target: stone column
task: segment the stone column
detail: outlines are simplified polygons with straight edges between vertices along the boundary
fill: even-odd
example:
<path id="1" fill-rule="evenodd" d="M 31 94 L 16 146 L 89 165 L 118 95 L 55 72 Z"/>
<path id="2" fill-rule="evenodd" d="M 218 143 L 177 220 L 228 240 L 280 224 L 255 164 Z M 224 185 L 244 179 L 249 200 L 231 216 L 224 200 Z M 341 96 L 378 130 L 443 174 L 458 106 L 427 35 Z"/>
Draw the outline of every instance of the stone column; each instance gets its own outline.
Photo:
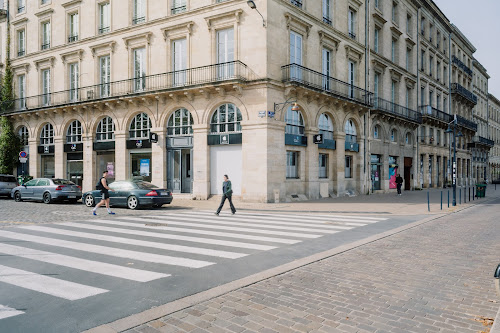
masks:
<path id="1" fill-rule="evenodd" d="M 305 180 L 306 194 L 309 199 L 318 199 L 320 195 L 319 194 L 319 154 L 318 145 L 313 143 L 313 135 L 319 132 L 319 128 L 310 128 L 304 132 L 307 137 L 308 145 L 306 148 L 305 158 Z"/>
<path id="2" fill-rule="evenodd" d="M 412 164 L 413 183 L 413 187 L 415 188 L 420 187 L 419 179 L 420 171 L 420 160 L 417 148 L 417 144 L 414 144 L 413 147 L 414 156 Z"/>
<path id="3" fill-rule="evenodd" d="M 426 153 L 422 155 L 424 155 L 423 166 L 423 184 L 425 188 L 429 188 L 429 155 L 430 154 Z"/>
<path id="4" fill-rule="evenodd" d="M 55 168 L 54 170 L 56 179 L 57 178 L 67 178 L 66 171 L 66 154 L 64 151 L 64 145 L 65 139 L 61 136 L 55 136 L 54 139 L 54 152 Z"/>
<path id="5" fill-rule="evenodd" d="M 210 194 L 210 161 L 209 156 L 210 152 L 207 139 L 208 131 L 209 130 L 206 124 L 200 125 L 193 125 L 193 195 L 196 199 L 203 200 L 207 200 Z"/>
<path id="6" fill-rule="evenodd" d="M 434 153 L 434 155 L 430 155 L 430 161 L 432 166 L 431 173 L 431 183 L 433 188 L 437 187 L 436 181 L 437 169 L 436 163 L 437 159 L 437 157 Z"/>
<path id="7" fill-rule="evenodd" d="M 115 180 L 125 180 L 130 178 L 130 160 L 128 152 L 126 145 L 127 136 L 126 131 L 115 131 Z"/>
<path id="8" fill-rule="evenodd" d="M 39 154 L 38 153 L 38 138 L 32 138 L 30 137 L 28 141 L 29 147 L 29 156 L 28 154 L 29 162 L 29 170 L 26 170 L 26 173 L 34 178 L 40 177 L 40 169 L 41 159 Z"/>
<path id="9" fill-rule="evenodd" d="M 382 179 L 381 188 L 384 192 L 388 192 L 390 190 L 389 173 L 389 147 L 390 143 L 389 140 L 384 139 L 382 162 L 381 179 Z"/>
<path id="10" fill-rule="evenodd" d="M 166 133 L 165 128 L 161 127 L 157 128 L 152 128 L 150 132 L 157 133 L 159 137 L 157 143 L 151 143 L 152 167 L 152 183 L 161 188 L 167 188 L 166 174 L 167 170 L 166 165 L 167 165 L 166 156 Z"/>
<path id="11" fill-rule="evenodd" d="M 84 192 L 89 191 L 94 189 L 94 186 L 97 181 L 95 178 L 97 173 L 96 168 L 97 168 L 96 163 L 96 154 L 93 149 L 93 138 L 94 138 L 93 134 L 90 134 L 82 137 L 83 141 L 83 176 L 82 191 Z"/>
<path id="12" fill-rule="evenodd" d="M 332 171 L 334 175 L 333 187 L 336 192 L 337 196 L 341 195 L 345 190 L 345 185 L 344 181 L 345 177 L 345 132 L 334 132 L 334 138 L 336 141 L 336 151 L 333 155 L 333 159 L 332 163 L 333 169 Z"/>
<path id="13" fill-rule="evenodd" d="M 366 194 L 367 190 L 365 188 L 365 183 L 366 173 L 368 170 L 368 165 L 365 160 L 364 143 L 365 142 L 364 137 L 360 137 L 358 141 L 359 147 L 359 151 L 355 157 L 356 159 L 356 170 L 357 168 L 356 175 L 358 176 L 357 187 L 358 192 L 360 195 L 365 194 Z M 318 159 L 315 160 L 318 162 Z M 365 168 L 365 164 L 366 166 L 366 171 Z"/>

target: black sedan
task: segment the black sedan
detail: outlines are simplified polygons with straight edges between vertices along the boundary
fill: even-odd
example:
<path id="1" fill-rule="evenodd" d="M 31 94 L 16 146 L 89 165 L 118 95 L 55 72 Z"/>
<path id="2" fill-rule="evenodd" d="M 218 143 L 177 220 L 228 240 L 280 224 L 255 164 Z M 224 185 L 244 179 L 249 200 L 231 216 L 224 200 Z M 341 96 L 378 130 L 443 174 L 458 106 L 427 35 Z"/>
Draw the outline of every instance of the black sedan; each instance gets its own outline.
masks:
<path id="1" fill-rule="evenodd" d="M 160 207 L 165 204 L 170 204 L 173 199 L 171 190 L 161 189 L 150 183 L 143 181 L 116 181 L 108 185 L 113 191 L 109 191 L 110 201 L 110 206 L 122 206 L 131 209 L 137 209 L 143 207 Z M 83 193 L 82 202 L 88 207 L 94 207 L 101 199 L 101 192 L 98 190 L 94 190 Z"/>

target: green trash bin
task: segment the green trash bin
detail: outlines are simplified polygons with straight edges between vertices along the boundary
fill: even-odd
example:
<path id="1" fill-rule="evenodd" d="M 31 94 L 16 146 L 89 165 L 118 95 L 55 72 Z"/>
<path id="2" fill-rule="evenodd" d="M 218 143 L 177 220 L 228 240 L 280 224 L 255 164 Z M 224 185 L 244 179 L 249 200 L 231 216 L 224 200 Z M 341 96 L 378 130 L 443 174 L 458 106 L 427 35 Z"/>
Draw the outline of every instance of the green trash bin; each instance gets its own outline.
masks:
<path id="1" fill-rule="evenodd" d="M 476 197 L 479 198 L 484 198 L 485 196 L 486 188 L 486 184 L 476 184 Z"/>

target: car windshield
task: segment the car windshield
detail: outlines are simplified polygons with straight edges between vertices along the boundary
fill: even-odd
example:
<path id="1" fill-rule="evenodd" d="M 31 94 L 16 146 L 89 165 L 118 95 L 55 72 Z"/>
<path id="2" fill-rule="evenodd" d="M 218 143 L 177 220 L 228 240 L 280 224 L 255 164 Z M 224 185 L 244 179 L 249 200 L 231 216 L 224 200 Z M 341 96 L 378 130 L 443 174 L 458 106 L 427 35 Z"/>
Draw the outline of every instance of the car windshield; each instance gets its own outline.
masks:
<path id="1" fill-rule="evenodd" d="M 52 179 L 53 183 L 56 185 L 76 185 L 73 182 L 65 179 Z"/>
<path id="2" fill-rule="evenodd" d="M 158 187 L 150 183 L 146 182 L 134 182 L 135 185 L 140 189 L 153 189 L 158 188 Z"/>

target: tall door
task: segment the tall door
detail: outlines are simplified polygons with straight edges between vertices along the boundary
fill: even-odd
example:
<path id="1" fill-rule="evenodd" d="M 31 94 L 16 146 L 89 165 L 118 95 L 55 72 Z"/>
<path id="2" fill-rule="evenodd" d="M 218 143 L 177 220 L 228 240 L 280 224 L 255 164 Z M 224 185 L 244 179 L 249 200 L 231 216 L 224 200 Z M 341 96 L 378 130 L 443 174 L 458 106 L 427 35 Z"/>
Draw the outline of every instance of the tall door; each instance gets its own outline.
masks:
<path id="1" fill-rule="evenodd" d="M 174 85 L 184 85 L 186 81 L 186 39 L 180 39 L 172 42 L 172 46 L 173 54 L 172 60 L 173 62 L 172 67 L 174 71 L 173 82 Z"/>
<path id="2" fill-rule="evenodd" d="M 411 188 L 411 174 L 412 162 L 412 158 L 406 157 L 404 159 L 404 187 L 405 191 L 410 190 Z"/>
<path id="3" fill-rule="evenodd" d="M 290 64 L 302 65 L 302 36 L 292 31 L 290 33 Z M 290 79 L 302 79 L 302 72 L 300 66 L 292 66 L 290 74 Z"/>
<path id="4" fill-rule="evenodd" d="M 182 186 L 182 171 L 181 173 L 182 167 L 182 152 L 179 148 L 174 150 L 168 150 L 168 186 L 173 192 L 177 193 L 181 193 L 182 189 L 181 184 Z"/>
<path id="5" fill-rule="evenodd" d="M 323 77 L 323 88 L 327 90 L 331 89 L 330 88 L 331 64 L 331 51 L 325 48 L 323 48 L 322 53 L 322 72 L 324 76 Z"/>
<path id="6" fill-rule="evenodd" d="M 219 30 L 217 33 L 217 74 L 219 79 L 231 78 L 234 74 L 234 63 L 232 63 L 234 60 L 234 29 L 229 29 Z"/>
<path id="7" fill-rule="evenodd" d="M 182 152 L 182 172 L 181 170 L 182 175 L 181 177 L 182 193 L 191 193 L 192 191 L 192 149 L 183 149 Z"/>

